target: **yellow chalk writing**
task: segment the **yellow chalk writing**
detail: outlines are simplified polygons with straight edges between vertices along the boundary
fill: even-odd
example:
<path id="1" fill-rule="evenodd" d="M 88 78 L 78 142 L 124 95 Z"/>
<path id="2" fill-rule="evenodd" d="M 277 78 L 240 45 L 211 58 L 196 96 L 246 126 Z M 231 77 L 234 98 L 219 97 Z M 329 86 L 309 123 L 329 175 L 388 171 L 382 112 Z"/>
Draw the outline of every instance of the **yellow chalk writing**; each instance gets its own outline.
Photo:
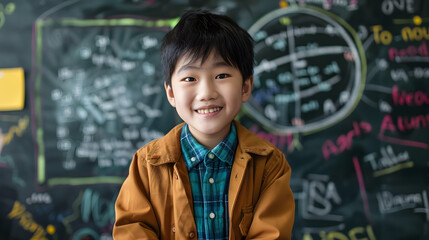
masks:
<path id="1" fill-rule="evenodd" d="M 382 29 L 382 26 L 378 25 L 374 26 L 373 25 L 372 29 L 374 33 L 374 39 L 377 44 L 381 43 L 380 42 L 385 45 L 387 45 L 391 43 L 392 41 L 392 35 L 389 31 L 385 30 Z"/>
<path id="2" fill-rule="evenodd" d="M 410 27 L 406 26 L 401 29 L 401 36 L 403 41 L 407 42 L 412 41 L 416 41 L 429 40 L 429 28 L 426 26 L 420 26 Z M 387 45 L 391 44 L 393 39 L 393 35 L 390 31 L 386 30 L 380 25 L 376 25 L 372 27 L 372 31 L 374 32 L 374 40 L 376 44 L 380 44 Z"/>
<path id="3" fill-rule="evenodd" d="M 404 27 L 401 31 L 402 37 L 404 41 L 420 41 L 424 39 L 427 40 L 429 40 L 429 28 L 427 27 L 412 27 L 414 28 L 408 27 Z"/>
<path id="4" fill-rule="evenodd" d="M 13 207 L 11 211 L 8 215 L 9 219 L 15 219 L 19 220 L 19 223 L 23 229 L 28 231 L 34 233 L 31 239 L 29 240 L 48 240 L 45 229 L 40 225 L 35 222 L 31 213 L 27 212 L 25 206 L 23 206 L 20 202 L 16 201 L 15 200 Z"/>
<path id="5" fill-rule="evenodd" d="M 355 227 L 349 230 L 347 234 L 340 232 L 333 231 L 331 232 L 327 232 L 323 231 L 319 232 L 319 234 L 318 238 L 313 238 L 313 236 L 309 233 L 305 233 L 303 236 L 302 240 L 314 240 L 318 239 L 323 240 L 376 240 L 372 227 L 369 225 L 365 227 Z"/>
<path id="6" fill-rule="evenodd" d="M 14 136 L 14 135 L 21 136 L 24 130 L 26 130 L 29 124 L 29 120 L 28 116 L 25 117 L 20 119 L 17 126 L 12 126 L 4 137 L 3 142 L 4 140 L 4 145 L 6 145 L 10 143 Z"/>

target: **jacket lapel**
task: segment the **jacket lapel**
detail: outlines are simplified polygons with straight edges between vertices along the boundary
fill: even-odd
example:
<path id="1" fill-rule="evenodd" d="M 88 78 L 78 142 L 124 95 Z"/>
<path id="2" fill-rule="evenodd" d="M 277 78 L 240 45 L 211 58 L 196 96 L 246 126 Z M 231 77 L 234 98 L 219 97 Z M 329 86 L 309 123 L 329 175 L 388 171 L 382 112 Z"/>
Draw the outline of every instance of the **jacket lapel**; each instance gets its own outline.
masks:
<path id="1" fill-rule="evenodd" d="M 172 183 L 172 199 L 175 230 L 175 239 L 184 239 L 188 238 L 188 234 L 192 232 L 196 233 L 196 227 L 193 214 L 193 202 L 189 176 L 184 162 L 182 158 L 180 139 L 180 135 L 183 124 L 180 124 L 172 129 L 167 135 L 152 146 L 147 155 L 147 160 L 149 164 L 155 167 L 162 167 L 162 165 L 168 165 L 172 166 Z M 159 179 L 159 181 L 165 181 L 165 179 Z"/>
<path id="2" fill-rule="evenodd" d="M 237 129 L 238 139 L 238 145 L 236 151 L 233 165 L 231 173 L 229 189 L 228 200 L 229 205 L 230 223 L 231 221 L 231 217 L 235 210 L 235 206 L 237 205 L 237 198 L 242 188 L 243 183 L 245 178 L 245 174 L 250 161 L 254 160 L 252 155 L 267 156 L 274 150 L 273 146 L 272 146 L 265 142 L 262 142 L 260 138 L 248 130 L 238 122 L 234 121 L 234 123 Z M 254 193 L 249 193 L 250 198 Z"/>

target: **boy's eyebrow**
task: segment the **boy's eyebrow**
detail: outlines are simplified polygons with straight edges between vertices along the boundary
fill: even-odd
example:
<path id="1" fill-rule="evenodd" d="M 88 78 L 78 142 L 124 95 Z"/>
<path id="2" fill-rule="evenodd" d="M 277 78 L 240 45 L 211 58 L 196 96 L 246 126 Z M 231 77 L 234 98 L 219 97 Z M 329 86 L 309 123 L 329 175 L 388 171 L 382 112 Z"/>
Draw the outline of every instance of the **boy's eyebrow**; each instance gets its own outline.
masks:
<path id="1" fill-rule="evenodd" d="M 179 73 L 186 70 L 193 69 L 199 69 L 200 67 L 196 65 L 193 64 L 193 62 L 188 62 L 190 63 L 185 64 L 178 69 L 177 73 Z M 217 61 L 219 62 L 215 62 L 211 67 L 215 68 L 216 67 L 232 67 L 232 66 L 224 61 Z"/>

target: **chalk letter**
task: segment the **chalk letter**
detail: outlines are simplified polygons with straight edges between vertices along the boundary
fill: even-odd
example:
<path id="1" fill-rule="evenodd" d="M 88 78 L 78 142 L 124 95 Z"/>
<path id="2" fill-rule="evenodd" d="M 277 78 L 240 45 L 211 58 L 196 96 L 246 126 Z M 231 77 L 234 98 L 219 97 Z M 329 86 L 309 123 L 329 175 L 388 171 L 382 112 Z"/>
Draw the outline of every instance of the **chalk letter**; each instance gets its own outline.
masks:
<path id="1" fill-rule="evenodd" d="M 325 160 L 329 159 L 331 153 L 336 154 L 338 153 L 338 149 L 334 143 L 330 140 L 326 140 L 322 147 L 322 149 L 323 155 Z"/>

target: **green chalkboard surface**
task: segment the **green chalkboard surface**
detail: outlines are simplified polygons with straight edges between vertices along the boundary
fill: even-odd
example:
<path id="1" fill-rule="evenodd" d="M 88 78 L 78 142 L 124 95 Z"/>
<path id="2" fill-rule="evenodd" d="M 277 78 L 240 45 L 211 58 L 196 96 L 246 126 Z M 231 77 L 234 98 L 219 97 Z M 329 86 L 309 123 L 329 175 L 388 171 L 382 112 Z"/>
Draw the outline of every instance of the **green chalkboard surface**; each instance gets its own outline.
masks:
<path id="1" fill-rule="evenodd" d="M 271 142 L 284 152 L 292 168 L 291 186 L 296 200 L 296 216 L 292 237 L 297 240 L 429 239 L 429 45 L 429 2 L 421 0 L 389 0 L 371 1 L 349 0 L 296 0 L 208 1 L 190 0 L 58 1 L 7 0 L 0 2 L 0 81 L 4 81 L 2 69 L 23 67 L 25 78 L 25 101 L 23 111 L 0 111 L 0 239 L 110 239 L 114 220 L 114 203 L 134 152 L 147 143 L 164 135 L 181 120 L 165 99 L 160 66 L 160 44 L 164 35 L 176 24 L 183 11 L 190 8 L 204 8 L 230 16 L 255 39 L 255 56 L 254 85 L 251 98 L 236 118 L 251 131 Z"/>

